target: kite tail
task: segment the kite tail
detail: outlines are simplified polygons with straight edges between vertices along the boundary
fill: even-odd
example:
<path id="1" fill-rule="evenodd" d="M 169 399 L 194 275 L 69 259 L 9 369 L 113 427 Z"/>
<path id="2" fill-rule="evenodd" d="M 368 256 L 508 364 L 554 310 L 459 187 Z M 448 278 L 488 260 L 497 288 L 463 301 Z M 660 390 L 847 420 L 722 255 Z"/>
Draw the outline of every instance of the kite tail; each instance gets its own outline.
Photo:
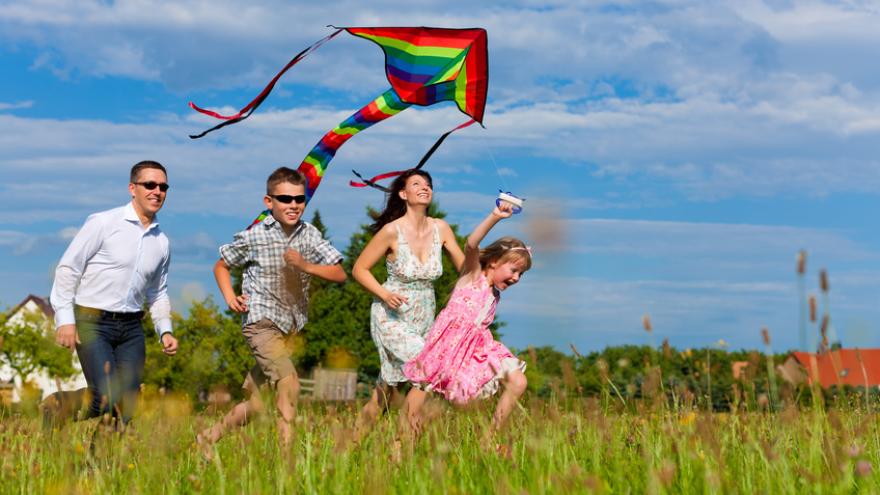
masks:
<path id="1" fill-rule="evenodd" d="M 389 89 L 367 105 L 362 108 L 328 132 L 324 136 L 313 148 L 304 159 L 297 170 L 306 178 L 306 190 L 307 202 L 311 199 L 322 179 L 328 165 L 335 155 L 338 149 L 349 139 L 359 132 L 401 112 L 411 105 L 401 101 L 393 89 Z M 252 223 L 251 227 L 264 219 L 271 212 L 267 210 L 261 213 Z"/>
<path id="2" fill-rule="evenodd" d="M 387 193 L 390 189 L 378 184 L 378 181 L 389 178 L 399 176 L 407 171 L 396 171 L 384 173 L 373 177 L 369 179 L 366 179 L 356 171 L 352 170 L 354 174 L 364 182 L 349 181 L 350 186 L 359 188 L 369 186 Z M 434 153 L 450 134 L 458 130 L 468 127 L 477 121 L 473 119 L 470 119 L 441 135 L 428 151 L 424 155 L 413 169 L 417 170 L 422 168 Z"/>
<path id="3" fill-rule="evenodd" d="M 252 222 L 247 228 L 246 230 L 249 230 L 261 222 L 267 217 L 271 215 L 271 210 L 267 209 L 260 213 Z"/>
<path id="4" fill-rule="evenodd" d="M 216 112 L 199 107 L 192 102 L 189 102 L 189 106 L 200 113 L 225 121 L 199 134 L 188 136 L 192 139 L 198 139 L 213 131 L 246 119 L 257 109 L 273 90 L 275 85 L 282 75 L 312 52 L 331 39 L 339 34 L 344 29 L 337 29 L 337 30 L 308 47 L 300 52 L 289 61 L 282 70 L 278 72 L 264 89 L 259 93 L 257 97 L 240 110 L 239 112 L 233 115 L 222 115 Z"/>
<path id="5" fill-rule="evenodd" d="M 303 160 L 298 169 L 307 179 L 306 195 L 307 201 L 311 199 L 320 183 L 329 164 L 340 147 L 349 139 L 359 132 L 373 125 L 397 114 L 411 106 L 400 99 L 393 89 L 389 89 L 373 101 L 356 112 L 344 121 L 324 135 Z"/>

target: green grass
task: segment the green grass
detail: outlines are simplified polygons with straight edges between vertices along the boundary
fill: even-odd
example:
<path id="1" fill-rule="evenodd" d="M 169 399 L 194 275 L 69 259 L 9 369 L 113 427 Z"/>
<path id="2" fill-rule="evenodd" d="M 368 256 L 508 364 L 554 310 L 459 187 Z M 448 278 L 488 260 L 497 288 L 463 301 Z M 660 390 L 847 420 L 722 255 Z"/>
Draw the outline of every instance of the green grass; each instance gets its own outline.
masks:
<path id="1" fill-rule="evenodd" d="M 468 410 L 456 410 L 437 400 L 428 403 L 429 426 L 414 448 L 395 449 L 396 412 L 384 416 L 360 446 L 350 444 L 356 405 L 301 404 L 294 441 L 287 452 L 279 448 L 272 415 L 253 422 L 246 428 L 231 432 L 217 444 L 215 460 L 205 462 L 194 442 L 196 432 L 218 417 L 193 411 L 187 400 L 165 397 L 144 402 L 134 428 L 124 435 L 97 434 L 95 455 L 88 454 L 96 420 L 71 423 L 56 429 L 45 429 L 38 418 L 6 414 L 0 420 L 0 493 L 468 493 L 854 493 L 880 493 L 880 415 L 857 409 L 835 411 L 784 409 L 777 413 L 746 412 L 732 414 L 650 409 L 646 404 L 630 404 L 628 410 L 607 410 L 596 400 L 543 401 L 531 398 L 513 416 L 509 428 L 492 443 L 482 441 L 494 400 Z"/>

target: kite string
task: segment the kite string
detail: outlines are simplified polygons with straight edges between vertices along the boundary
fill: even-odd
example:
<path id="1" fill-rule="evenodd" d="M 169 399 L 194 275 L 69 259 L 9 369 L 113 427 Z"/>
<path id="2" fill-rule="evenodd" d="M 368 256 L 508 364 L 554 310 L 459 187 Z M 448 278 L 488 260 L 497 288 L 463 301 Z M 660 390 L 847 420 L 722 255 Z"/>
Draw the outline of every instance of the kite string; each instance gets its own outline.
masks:
<path id="1" fill-rule="evenodd" d="M 496 172 L 503 187 L 505 191 L 511 191 L 503 176 L 492 152 L 491 148 L 488 144 L 488 139 L 483 138 L 485 148 L 488 152 Z"/>

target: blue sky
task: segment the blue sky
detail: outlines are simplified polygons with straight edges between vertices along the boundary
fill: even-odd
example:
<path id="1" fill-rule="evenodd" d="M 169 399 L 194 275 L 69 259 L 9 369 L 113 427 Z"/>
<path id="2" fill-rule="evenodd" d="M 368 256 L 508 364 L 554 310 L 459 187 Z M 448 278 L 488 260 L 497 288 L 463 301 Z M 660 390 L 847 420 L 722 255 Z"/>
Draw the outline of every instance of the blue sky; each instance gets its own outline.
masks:
<path id="1" fill-rule="evenodd" d="M 520 236 L 535 247 L 536 264 L 519 285 L 504 294 L 501 310 L 506 343 L 599 349 L 607 345 L 650 342 L 641 327 L 642 314 L 652 315 L 657 342 L 667 337 L 675 347 L 706 346 L 723 339 L 735 348 L 759 348 L 761 327 L 769 328 L 776 350 L 794 348 L 798 341 L 795 257 L 800 248 L 809 251 L 807 290 L 816 293 L 819 268 L 830 271 L 832 325 L 846 346 L 880 346 L 880 236 L 874 215 L 880 210 L 880 76 L 875 57 L 880 51 L 880 11 L 873 2 L 764 1 L 722 2 L 460 2 L 335 2 L 333 6 L 288 2 L 0 1 L 0 192 L 0 305 L 13 305 L 29 293 L 48 295 L 54 265 L 87 214 L 127 202 L 127 169 L 141 159 L 157 159 L 168 167 L 172 187 L 160 221 L 173 243 L 171 291 L 178 312 L 194 299 L 217 294 L 210 271 L 218 248 L 259 211 L 264 177 L 278 165 L 296 165 L 326 131 L 387 88 L 380 49 L 368 42 L 342 34 L 294 68 L 250 120 L 193 142 L 186 136 L 214 124 L 186 107 L 188 101 L 229 112 L 249 101 L 292 55 L 330 32 L 324 25 L 485 27 L 489 34 L 490 80 L 485 129 L 471 127 L 450 137 L 427 166 L 435 177 L 435 198 L 465 232 L 487 212 L 500 186 L 528 198 L 526 211 L 491 234 Z M 365 219 L 364 208 L 382 201 L 376 192 L 348 188 L 350 168 L 369 174 L 411 166 L 440 134 L 463 120 L 452 104 L 411 109 L 355 137 L 340 150 L 309 209 L 320 209 L 339 248 Z"/>

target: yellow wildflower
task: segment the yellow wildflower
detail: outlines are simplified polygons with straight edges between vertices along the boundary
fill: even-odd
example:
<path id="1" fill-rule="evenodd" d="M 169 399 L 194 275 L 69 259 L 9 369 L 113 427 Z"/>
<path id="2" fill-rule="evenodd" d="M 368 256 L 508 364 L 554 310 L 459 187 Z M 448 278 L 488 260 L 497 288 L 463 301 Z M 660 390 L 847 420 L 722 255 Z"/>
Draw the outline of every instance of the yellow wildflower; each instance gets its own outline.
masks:
<path id="1" fill-rule="evenodd" d="M 686 426 L 691 424 L 695 421 L 696 417 L 696 413 L 693 411 L 691 411 L 686 414 L 682 415 L 679 419 L 679 425 Z"/>

